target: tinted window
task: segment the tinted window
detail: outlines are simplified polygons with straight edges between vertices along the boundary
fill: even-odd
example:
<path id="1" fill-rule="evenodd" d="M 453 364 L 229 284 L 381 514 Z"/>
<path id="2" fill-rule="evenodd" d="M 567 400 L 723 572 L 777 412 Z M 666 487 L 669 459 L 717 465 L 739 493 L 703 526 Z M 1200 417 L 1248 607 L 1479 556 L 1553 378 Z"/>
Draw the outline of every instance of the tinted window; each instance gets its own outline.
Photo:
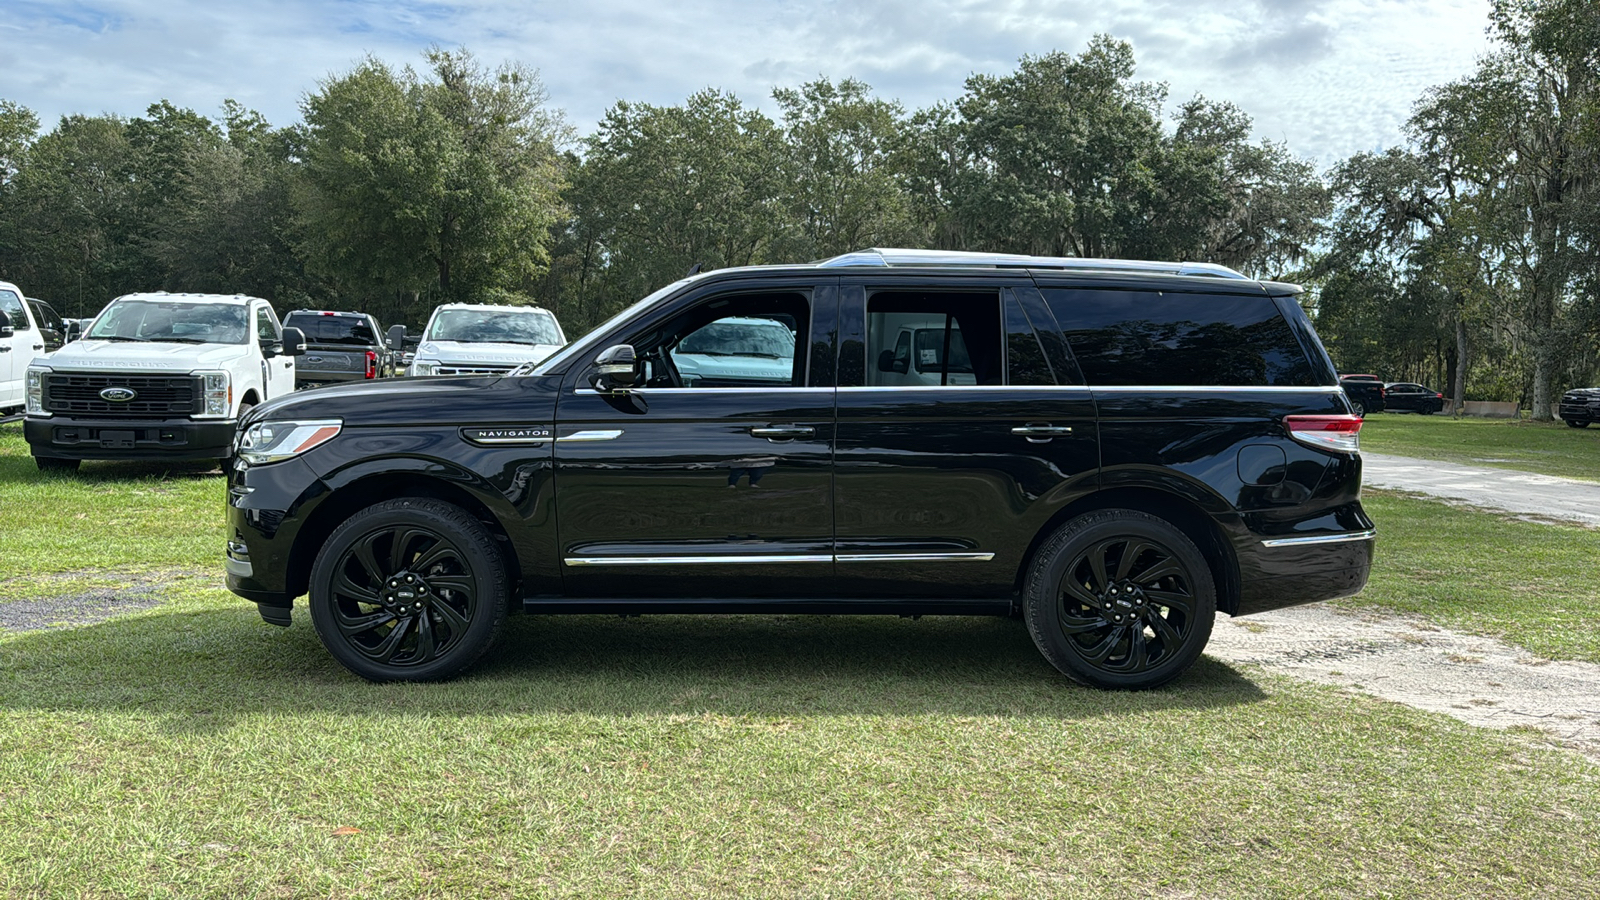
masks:
<path id="1" fill-rule="evenodd" d="M 21 298 L 16 294 L 8 290 L 0 290 L 0 310 L 5 313 L 15 331 L 25 331 L 30 329 L 29 318 L 24 314 Z"/>
<path id="2" fill-rule="evenodd" d="M 867 302 L 868 386 L 962 386 L 1002 384 L 1004 365 L 998 295 L 993 293 L 875 292 Z"/>
<path id="3" fill-rule="evenodd" d="M 1081 289 L 1052 289 L 1043 292 L 1090 385 L 1311 386 L 1315 380 L 1306 355 L 1270 297 Z"/>
<path id="4" fill-rule="evenodd" d="M 60 316 L 56 314 L 53 308 L 42 302 L 30 300 L 29 304 L 33 309 L 36 321 L 40 323 L 42 327 L 58 330 L 64 329 L 64 324 Z"/>
<path id="5" fill-rule="evenodd" d="M 367 317 L 362 316 L 329 316 L 313 313 L 291 313 L 285 322 L 286 326 L 301 329 L 308 342 L 326 344 L 344 344 L 368 346 L 380 343 Z"/>
<path id="6" fill-rule="evenodd" d="M 810 318 L 809 298 L 799 293 L 774 294 L 718 295 L 704 300 L 629 340 L 642 364 L 646 387 L 680 388 L 755 387 L 784 387 L 805 385 L 804 355 L 796 356 L 795 347 L 804 345 L 804 330 Z"/>

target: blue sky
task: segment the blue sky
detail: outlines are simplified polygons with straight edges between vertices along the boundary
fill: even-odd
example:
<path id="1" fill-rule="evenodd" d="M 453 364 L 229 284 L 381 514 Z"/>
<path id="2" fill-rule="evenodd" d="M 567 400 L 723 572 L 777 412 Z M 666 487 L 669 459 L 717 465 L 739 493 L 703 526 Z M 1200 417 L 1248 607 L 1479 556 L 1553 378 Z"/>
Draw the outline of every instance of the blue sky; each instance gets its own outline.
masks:
<path id="1" fill-rule="evenodd" d="M 1010 72 L 1022 55 L 1061 50 L 1078 53 L 1094 33 L 1106 32 L 1134 44 L 1142 78 L 1170 84 L 1170 107 L 1198 93 L 1236 103 L 1254 118 L 1258 137 L 1281 141 L 1325 167 L 1355 152 L 1397 144 L 1411 106 L 1426 87 L 1465 75 L 1485 50 L 1488 0 L 775 0 L 589 0 L 584 4 L 518 0 L 281 0 L 269 3 L 217 0 L 4 0 L 0 7 L 0 97 L 31 107 L 48 127 L 64 113 L 108 113 L 133 116 L 160 98 L 216 116 L 225 97 L 260 111 L 277 126 L 299 120 L 299 101 L 323 79 L 344 72 L 369 53 L 395 65 L 420 64 L 427 46 L 467 47 L 489 66 L 510 60 L 538 68 L 551 99 L 582 135 L 619 99 L 670 105 L 707 86 L 723 88 L 772 113 L 771 90 L 816 78 L 856 77 L 911 109 L 958 97 L 969 74 Z"/>

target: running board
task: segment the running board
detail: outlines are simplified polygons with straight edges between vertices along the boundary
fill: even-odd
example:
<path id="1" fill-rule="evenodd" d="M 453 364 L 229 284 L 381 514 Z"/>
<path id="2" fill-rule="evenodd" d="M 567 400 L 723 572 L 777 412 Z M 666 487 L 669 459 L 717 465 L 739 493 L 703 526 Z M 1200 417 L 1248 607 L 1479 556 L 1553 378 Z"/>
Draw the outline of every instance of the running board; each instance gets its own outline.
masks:
<path id="1" fill-rule="evenodd" d="M 1014 602 L 1012 598 L 989 599 L 915 598 L 824 599 L 806 598 L 665 598 L 661 599 L 536 596 L 523 599 L 523 612 L 531 614 L 796 614 L 821 615 L 937 615 L 1010 616 Z"/>

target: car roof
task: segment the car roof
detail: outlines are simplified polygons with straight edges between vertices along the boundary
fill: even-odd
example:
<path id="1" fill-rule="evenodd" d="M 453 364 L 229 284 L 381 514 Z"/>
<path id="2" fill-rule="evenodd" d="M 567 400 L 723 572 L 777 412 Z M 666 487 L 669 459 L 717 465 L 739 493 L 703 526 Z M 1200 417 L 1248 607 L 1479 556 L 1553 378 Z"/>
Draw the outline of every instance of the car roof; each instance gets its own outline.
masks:
<path id="1" fill-rule="evenodd" d="M 254 301 L 267 302 L 261 298 L 238 294 L 225 295 L 221 294 L 152 292 L 139 292 L 122 295 L 111 302 L 129 300 L 192 303 L 233 303 L 244 304 Z"/>
<path id="2" fill-rule="evenodd" d="M 435 311 L 448 310 L 498 311 L 502 312 L 513 311 L 525 311 L 551 313 L 548 309 L 535 305 L 531 306 L 527 305 L 511 306 L 503 305 L 485 304 L 447 303 L 436 306 Z"/>

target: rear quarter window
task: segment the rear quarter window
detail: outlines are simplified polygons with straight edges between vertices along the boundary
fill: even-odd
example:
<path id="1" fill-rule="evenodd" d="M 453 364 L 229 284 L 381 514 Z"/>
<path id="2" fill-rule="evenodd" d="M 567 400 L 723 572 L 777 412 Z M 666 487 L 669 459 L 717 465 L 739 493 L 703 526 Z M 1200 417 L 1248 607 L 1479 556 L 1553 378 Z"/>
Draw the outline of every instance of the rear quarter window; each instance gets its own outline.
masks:
<path id="1" fill-rule="evenodd" d="M 1091 386 L 1314 386 L 1315 378 L 1305 352 L 1270 296 L 1093 289 L 1046 289 L 1043 293 L 1088 382 Z"/>

